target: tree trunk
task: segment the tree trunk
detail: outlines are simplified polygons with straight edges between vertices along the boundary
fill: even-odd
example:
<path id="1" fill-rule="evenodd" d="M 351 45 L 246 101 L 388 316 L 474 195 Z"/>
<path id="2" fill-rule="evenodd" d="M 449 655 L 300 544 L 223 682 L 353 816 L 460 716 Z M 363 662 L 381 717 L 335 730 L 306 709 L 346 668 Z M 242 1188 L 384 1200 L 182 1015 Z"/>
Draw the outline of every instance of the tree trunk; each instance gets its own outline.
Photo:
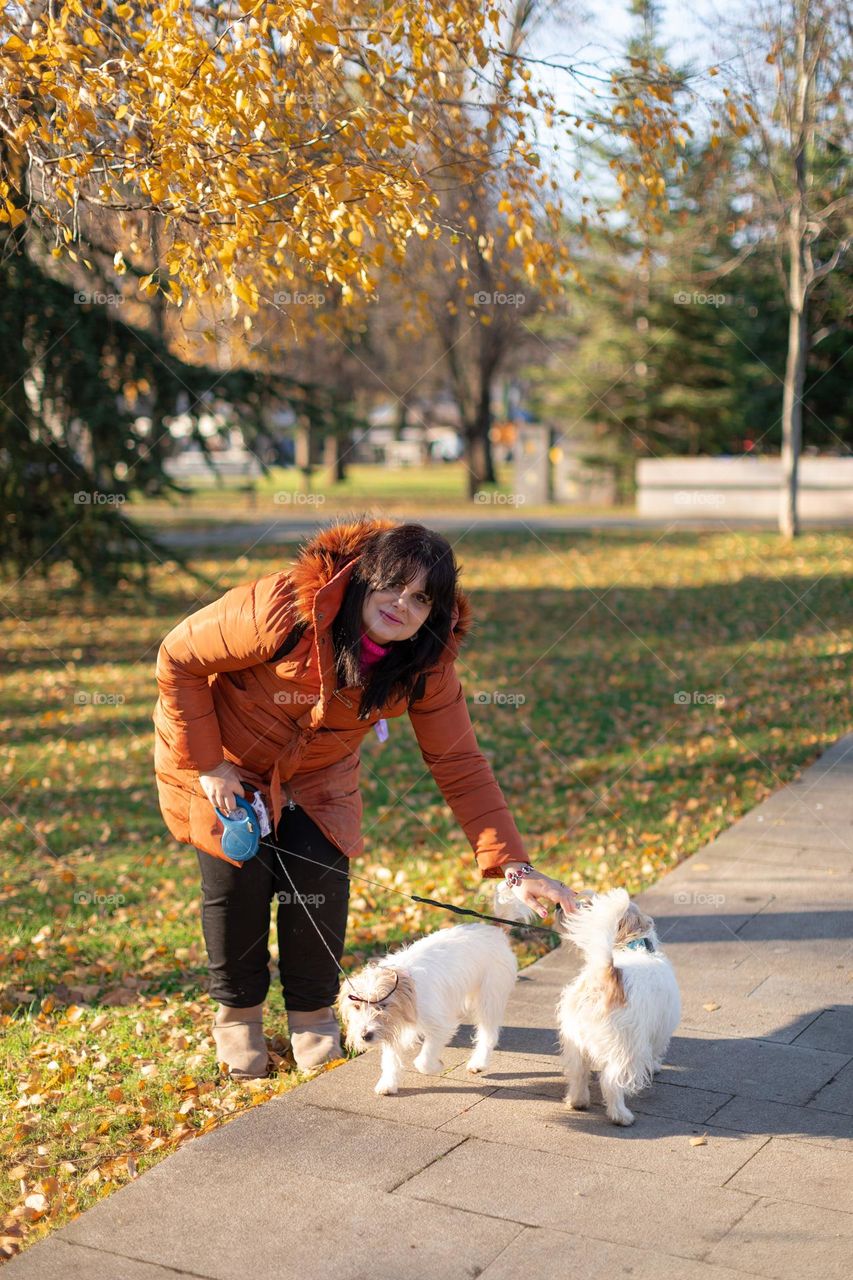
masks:
<path id="1" fill-rule="evenodd" d="M 338 434 L 333 433 L 326 436 L 324 443 L 324 465 L 328 470 L 328 479 L 331 484 L 339 483 L 346 479 L 346 469 L 344 441 Z"/>
<path id="2" fill-rule="evenodd" d="M 799 533 L 798 500 L 798 476 L 802 437 L 802 397 L 805 379 L 807 352 L 807 304 L 810 284 L 805 236 L 807 229 L 807 144 L 811 125 L 810 77 L 806 53 L 810 5 L 806 0 L 797 15 L 795 60 L 797 72 L 797 83 L 793 109 L 794 149 L 793 155 L 796 187 L 788 218 L 789 269 L 788 277 L 789 334 L 783 397 L 781 467 L 782 483 L 780 494 L 779 531 L 786 539 L 794 539 Z"/>
<path id="3" fill-rule="evenodd" d="M 484 484 L 492 482 L 493 478 L 493 471 L 490 454 L 488 436 L 484 439 L 476 426 L 465 430 L 465 440 L 464 461 L 468 471 L 468 496 L 472 499 Z"/>
<path id="4" fill-rule="evenodd" d="M 493 484 L 496 480 L 491 445 L 490 433 L 492 424 L 492 411 L 491 406 L 493 373 L 490 365 L 482 363 L 480 368 L 479 391 L 474 420 L 466 431 L 466 452 L 465 461 L 469 468 L 469 496 L 473 497 L 482 484 Z"/>
<path id="5" fill-rule="evenodd" d="M 805 299 L 792 300 L 789 316 L 789 336 L 783 396 L 782 441 L 782 483 L 779 522 L 779 531 L 785 538 L 792 539 L 799 535 L 798 494 L 799 466 L 802 438 L 802 401 L 807 361 L 807 323 Z"/>

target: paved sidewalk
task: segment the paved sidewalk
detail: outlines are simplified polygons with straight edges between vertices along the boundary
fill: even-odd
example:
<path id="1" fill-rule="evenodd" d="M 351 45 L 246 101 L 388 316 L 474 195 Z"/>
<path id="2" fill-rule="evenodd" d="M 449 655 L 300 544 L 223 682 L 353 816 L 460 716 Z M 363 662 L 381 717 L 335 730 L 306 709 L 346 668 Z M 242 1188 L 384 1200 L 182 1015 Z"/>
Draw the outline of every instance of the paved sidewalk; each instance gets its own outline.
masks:
<path id="1" fill-rule="evenodd" d="M 423 513 L 422 519 L 433 529 L 446 534 L 476 532 L 503 532 L 516 530 L 545 532 L 658 531 L 720 532 L 777 529 L 777 518 L 765 518 L 690 516 L 648 517 L 603 511 L 593 514 L 493 516 L 489 514 L 486 506 L 476 506 L 456 514 Z M 146 523 L 144 514 L 138 518 L 150 535 L 170 546 L 186 551 L 213 546 L 239 546 L 251 548 L 262 545 L 298 541 L 317 532 L 327 521 L 327 517 L 311 520 L 275 518 L 224 522 L 213 527 L 213 520 L 204 527 L 177 528 L 174 523 L 162 527 L 153 522 Z M 852 521 L 835 518 L 827 521 L 805 520 L 802 525 L 809 530 L 846 528 Z"/>
<path id="2" fill-rule="evenodd" d="M 599 1105 L 585 1116 L 565 1112 L 555 1055 L 554 1008 L 560 988 L 575 970 L 574 954 L 566 946 L 525 971 L 513 996 L 499 1053 L 487 1078 L 466 1078 L 463 1048 L 448 1050 L 443 1076 L 426 1078 L 409 1071 L 398 1098 L 378 1098 L 371 1092 L 379 1071 L 375 1052 L 335 1070 L 197 1140 L 8 1265 L 10 1280 L 167 1280 L 178 1275 L 216 1280 L 502 1280 L 577 1277 L 581 1280 L 734 1280 L 745 1275 L 823 1280 L 850 1275 L 853 1236 L 853 733 L 828 750 L 815 765 L 643 895 L 683 985 L 684 1016 L 659 1082 L 631 1104 L 638 1122 L 626 1131 L 607 1125 Z"/>

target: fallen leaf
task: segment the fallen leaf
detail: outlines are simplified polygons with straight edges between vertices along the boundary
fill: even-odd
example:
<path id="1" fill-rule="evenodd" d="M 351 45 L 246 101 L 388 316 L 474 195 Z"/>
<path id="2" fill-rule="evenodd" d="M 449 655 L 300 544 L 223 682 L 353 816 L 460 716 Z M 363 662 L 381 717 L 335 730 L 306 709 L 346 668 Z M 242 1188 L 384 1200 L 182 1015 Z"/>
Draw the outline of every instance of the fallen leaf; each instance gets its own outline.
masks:
<path id="1" fill-rule="evenodd" d="M 695 1147 L 707 1145 L 707 1134 L 699 1136 L 691 1137 L 689 1140 L 690 1145 Z"/>
<path id="2" fill-rule="evenodd" d="M 721 1004 L 711 1001 L 703 1004 L 703 1009 L 710 1012 L 719 1009 Z"/>

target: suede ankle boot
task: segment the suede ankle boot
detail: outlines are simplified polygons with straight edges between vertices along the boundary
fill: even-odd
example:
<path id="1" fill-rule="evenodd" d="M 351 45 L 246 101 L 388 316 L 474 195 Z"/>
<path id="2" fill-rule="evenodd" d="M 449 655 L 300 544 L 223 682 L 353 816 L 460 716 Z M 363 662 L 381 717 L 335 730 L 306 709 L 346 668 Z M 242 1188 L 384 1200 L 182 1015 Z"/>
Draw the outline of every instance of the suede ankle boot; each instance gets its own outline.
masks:
<path id="1" fill-rule="evenodd" d="M 312 1011 L 288 1011 L 288 1020 L 292 1052 L 297 1066 L 300 1070 L 308 1071 L 343 1056 L 340 1037 L 340 1029 L 331 1006 Z"/>
<path id="2" fill-rule="evenodd" d="M 218 1062 L 224 1062 L 230 1067 L 230 1076 L 238 1080 L 262 1078 L 267 1076 L 269 1067 L 269 1056 L 263 1032 L 263 1004 L 244 1008 L 230 1007 L 220 1004 L 214 1020 L 213 1035 L 216 1045 Z"/>

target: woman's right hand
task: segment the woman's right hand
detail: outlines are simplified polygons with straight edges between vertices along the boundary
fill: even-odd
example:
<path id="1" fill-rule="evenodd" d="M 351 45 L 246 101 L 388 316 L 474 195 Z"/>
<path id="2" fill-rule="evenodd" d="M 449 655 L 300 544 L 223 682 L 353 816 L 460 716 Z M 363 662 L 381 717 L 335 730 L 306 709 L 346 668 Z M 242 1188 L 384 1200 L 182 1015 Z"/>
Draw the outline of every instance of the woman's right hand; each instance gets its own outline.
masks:
<path id="1" fill-rule="evenodd" d="M 245 796 L 237 767 L 232 762 L 224 761 L 215 769 L 204 774 L 199 774 L 199 782 L 211 804 L 228 816 L 237 809 L 236 796 Z"/>

